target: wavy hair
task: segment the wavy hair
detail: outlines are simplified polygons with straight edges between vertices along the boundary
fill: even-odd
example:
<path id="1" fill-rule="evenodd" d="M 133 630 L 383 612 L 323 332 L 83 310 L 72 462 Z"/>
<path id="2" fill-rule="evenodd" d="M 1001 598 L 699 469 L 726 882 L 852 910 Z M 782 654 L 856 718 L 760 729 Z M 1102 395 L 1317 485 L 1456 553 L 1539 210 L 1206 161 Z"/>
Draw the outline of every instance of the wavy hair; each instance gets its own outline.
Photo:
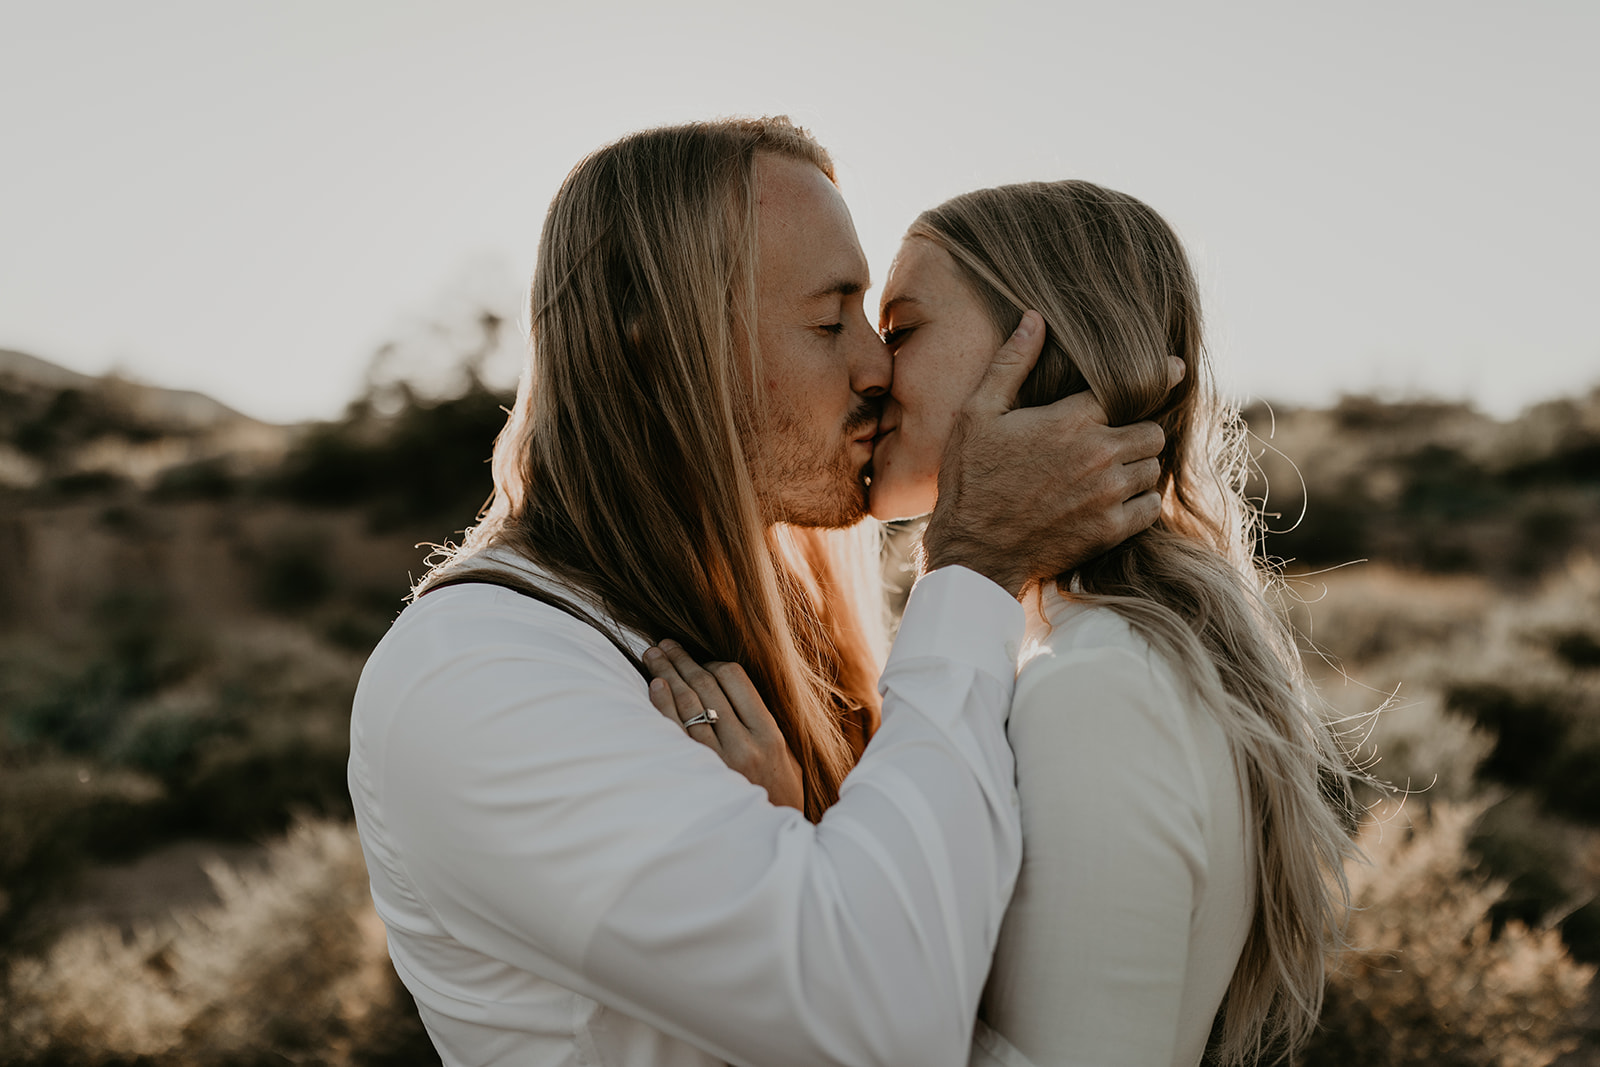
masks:
<path id="1" fill-rule="evenodd" d="M 1339 739 L 1314 706 L 1293 636 L 1267 596 L 1274 577 L 1257 562 L 1258 515 L 1242 492 L 1248 456 L 1238 411 L 1220 399 L 1202 341 L 1200 304 L 1193 273 L 1177 236 L 1159 215 L 1131 196 L 1080 181 L 1004 185 L 959 196 L 919 216 L 907 233 L 944 247 L 985 306 L 1000 336 L 1009 335 L 1027 307 L 1040 311 L 1049 329 L 1044 351 L 1018 397 L 1021 405 L 1041 405 L 1092 388 L 1114 425 L 1154 419 L 1168 435 L 1161 462 L 1162 514 L 1153 527 L 1057 579 L 1062 594 L 1116 610 L 1163 655 L 1224 728 L 1248 789 L 1248 815 L 1254 839 L 1256 901 L 1250 930 L 1225 998 L 1215 1052 L 1224 1063 L 1245 1063 L 1274 1048 L 1289 1052 L 1311 1035 L 1321 1009 L 1325 956 L 1339 945 L 1349 904 L 1342 866 L 1353 848 L 1347 828 L 1353 804 L 1350 765 Z M 1188 371 L 1182 385 L 1168 392 L 1168 356 L 1181 357 Z"/>
<path id="2" fill-rule="evenodd" d="M 699 660 L 726 660 L 743 665 L 770 708 L 802 770 L 807 817 L 819 820 L 878 722 L 876 680 L 884 643 L 876 525 L 870 522 L 842 531 L 765 524 L 750 466 L 751 444 L 769 416 L 752 384 L 762 382 L 755 328 L 756 218 L 755 161 L 762 152 L 807 161 L 834 180 L 830 156 L 806 131 L 781 118 L 722 120 L 642 131 L 599 149 L 574 167 L 548 208 L 532 283 L 530 365 L 493 454 L 494 494 L 478 524 L 418 583 L 417 595 L 446 582 L 504 577 L 476 561 L 485 548 L 504 548 L 539 566 L 575 595 L 562 605 L 612 635 L 623 626 L 653 639 L 672 636 Z"/>

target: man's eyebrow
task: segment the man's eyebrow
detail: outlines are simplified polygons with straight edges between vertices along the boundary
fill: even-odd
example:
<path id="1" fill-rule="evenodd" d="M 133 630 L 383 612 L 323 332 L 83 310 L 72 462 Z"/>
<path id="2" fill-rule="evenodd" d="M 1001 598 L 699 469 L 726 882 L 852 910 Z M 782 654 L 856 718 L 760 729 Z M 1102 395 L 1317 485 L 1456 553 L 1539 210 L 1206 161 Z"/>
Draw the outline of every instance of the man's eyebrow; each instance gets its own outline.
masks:
<path id="1" fill-rule="evenodd" d="M 868 283 L 859 278 L 849 277 L 839 277 L 807 295 L 807 302 L 831 296 L 852 296 L 866 291 L 870 287 Z"/>

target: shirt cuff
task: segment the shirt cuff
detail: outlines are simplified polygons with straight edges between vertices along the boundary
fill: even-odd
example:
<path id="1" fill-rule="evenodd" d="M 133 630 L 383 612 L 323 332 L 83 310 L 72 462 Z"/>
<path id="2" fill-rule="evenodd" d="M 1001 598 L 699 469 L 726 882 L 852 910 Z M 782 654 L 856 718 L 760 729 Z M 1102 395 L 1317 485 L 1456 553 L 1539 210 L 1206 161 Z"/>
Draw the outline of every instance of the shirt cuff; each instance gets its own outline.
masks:
<path id="1" fill-rule="evenodd" d="M 1008 688 L 1015 682 L 1017 659 L 1025 630 L 1025 615 L 1020 603 L 992 581 L 962 566 L 945 566 L 929 573 L 916 583 L 910 595 L 885 670 L 885 675 L 897 662 L 930 656 L 967 664 L 994 677 Z"/>

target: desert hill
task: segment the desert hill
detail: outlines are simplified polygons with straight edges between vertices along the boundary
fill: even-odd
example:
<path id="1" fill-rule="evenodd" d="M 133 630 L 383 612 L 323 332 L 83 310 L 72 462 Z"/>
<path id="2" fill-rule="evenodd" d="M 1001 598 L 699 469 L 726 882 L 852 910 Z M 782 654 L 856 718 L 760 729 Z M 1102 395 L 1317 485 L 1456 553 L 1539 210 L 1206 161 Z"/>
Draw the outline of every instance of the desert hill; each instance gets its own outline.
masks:
<path id="1" fill-rule="evenodd" d="M 222 462 L 234 469 L 258 468 L 281 459 L 296 431 L 250 418 L 197 391 L 167 389 L 112 375 L 96 377 L 79 373 L 23 352 L 0 348 L 0 487 L 25 489 L 64 479 L 123 479 L 147 488 L 172 468 L 204 461 Z"/>

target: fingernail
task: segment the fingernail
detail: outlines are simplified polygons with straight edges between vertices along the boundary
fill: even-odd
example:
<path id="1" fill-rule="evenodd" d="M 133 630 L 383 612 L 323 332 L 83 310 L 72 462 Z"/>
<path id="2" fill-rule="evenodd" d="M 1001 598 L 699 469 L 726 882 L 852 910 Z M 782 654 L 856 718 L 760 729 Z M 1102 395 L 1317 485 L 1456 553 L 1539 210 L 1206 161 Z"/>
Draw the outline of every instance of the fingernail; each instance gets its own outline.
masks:
<path id="1" fill-rule="evenodd" d="M 1031 336 L 1035 328 L 1036 318 L 1032 312 L 1025 312 L 1014 333 L 1014 336 L 1020 339 L 1026 339 Z"/>
<path id="2" fill-rule="evenodd" d="M 664 651 L 669 651 L 676 650 L 678 647 L 677 643 L 669 639 L 659 641 L 659 648 Z"/>
<path id="3" fill-rule="evenodd" d="M 646 649 L 643 654 L 643 658 L 647 661 L 651 661 L 660 658 L 662 654 L 658 648 L 653 646 Z"/>
<path id="4" fill-rule="evenodd" d="M 659 692 L 664 691 L 667 687 L 666 682 L 662 679 L 658 678 L 654 678 L 649 682 L 649 687 L 651 691 Z"/>

